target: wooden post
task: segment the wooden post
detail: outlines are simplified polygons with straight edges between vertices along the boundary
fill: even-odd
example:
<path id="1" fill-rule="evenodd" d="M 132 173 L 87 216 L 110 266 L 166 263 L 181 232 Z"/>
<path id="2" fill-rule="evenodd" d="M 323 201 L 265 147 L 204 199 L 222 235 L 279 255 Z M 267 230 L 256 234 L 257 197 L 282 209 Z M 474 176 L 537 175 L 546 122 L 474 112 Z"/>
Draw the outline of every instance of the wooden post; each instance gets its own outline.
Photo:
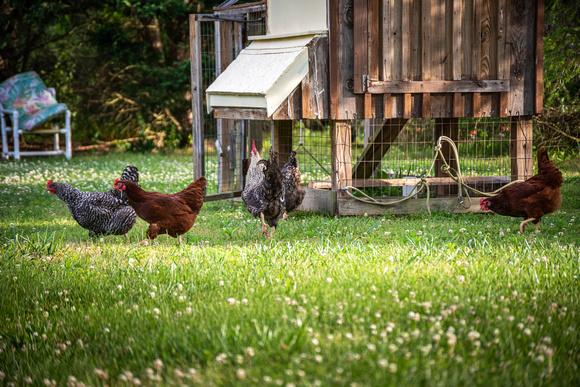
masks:
<path id="1" fill-rule="evenodd" d="M 535 40 L 536 40 L 535 53 L 535 113 L 538 114 L 542 113 L 543 109 L 544 89 L 544 77 L 543 73 L 544 69 L 544 46 L 543 42 L 544 28 L 544 0 L 537 0 L 536 5 L 536 33 Z"/>
<path id="2" fill-rule="evenodd" d="M 204 175 L 204 167 L 203 126 L 202 103 L 201 89 L 202 85 L 201 43 L 201 35 L 200 22 L 196 19 L 195 15 L 189 15 L 190 38 L 190 49 L 191 75 L 192 109 L 192 134 L 193 174 L 195 179 Z"/>
<path id="3" fill-rule="evenodd" d="M 459 136 L 458 118 L 440 118 L 435 120 L 435 140 L 437 141 L 440 136 L 447 136 L 457 143 Z M 452 151 L 450 144 L 443 142 L 442 147 L 442 152 L 449 165 L 454 169 L 457 170 L 457 162 Z M 437 196 L 445 196 L 457 194 L 457 187 L 454 185 L 443 186 L 437 186 Z M 443 163 L 441 159 L 437 158 L 435 165 L 435 177 L 447 177 L 448 175 L 441 170 Z"/>
<path id="4" fill-rule="evenodd" d="M 532 176 L 533 172 L 532 146 L 533 134 L 533 126 L 531 117 L 525 116 L 520 117 L 514 117 L 511 126 L 511 139 L 510 143 L 511 159 L 511 174 L 512 180 L 518 179 L 523 180 Z"/>
<path id="5" fill-rule="evenodd" d="M 221 150 L 218 156 L 218 192 L 230 192 L 236 190 L 235 183 L 236 178 L 235 173 L 235 146 L 235 136 L 232 135 L 235 129 L 235 121 L 224 119 L 216 119 L 217 137 Z M 220 75 L 234 59 L 233 55 L 234 45 L 234 22 L 222 21 L 215 21 L 215 35 L 216 59 L 215 63 L 216 67 L 216 77 Z"/>
<path id="6" fill-rule="evenodd" d="M 292 135 L 293 121 L 289 120 L 277 120 L 273 121 L 272 138 L 272 146 L 279 155 L 279 162 L 281 167 L 288 160 L 290 153 L 292 149 Z M 262 157 L 266 158 L 266 155 L 262 155 Z"/>
<path id="7" fill-rule="evenodd" d="M 333 123 L 331 135 L 332 141 L 332 189 L 336 191 L 348 186 L 352 186 L 352 158 L 351 135 L 351 121 L 334 121 Z"/>

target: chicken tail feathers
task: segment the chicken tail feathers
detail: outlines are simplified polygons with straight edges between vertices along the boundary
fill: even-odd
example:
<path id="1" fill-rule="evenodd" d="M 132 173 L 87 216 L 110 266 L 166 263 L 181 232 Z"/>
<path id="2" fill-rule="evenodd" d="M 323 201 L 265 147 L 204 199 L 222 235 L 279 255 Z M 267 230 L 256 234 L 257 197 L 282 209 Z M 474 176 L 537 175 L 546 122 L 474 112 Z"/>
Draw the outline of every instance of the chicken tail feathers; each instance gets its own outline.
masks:
<path id="1" fill-rule="evenodd" d="M 195 212 L 200 210 L 203 204 L 204 197 L 206 192 L 207 184 L 207 180 L 202 176 L 193 182 L 187 187 L 183 190 L 177 194 L 184 200 L 191 209 L 191 210 Z"/>
<path id="2" fill-rule="evenodd" d="M 136 167 L 132 165 L 127 165 L 124 169 L 121 175 L 121 176 L 120 180 L 124 180 L 133 182 L 137 184 L 139 180 L 139 175 L 137 167 Z"/>
<path id="3" fill-rule="evenodd" d="M 539 174 L 543 175 L 546 182 L 549 186 L 555 187 L 559 187 L 563 184 L 563 179 L 562 175 L 560 171 L 549 158 L 547 150 L 545 147 L 542 147 L 537 151 L 538 167 Z"/>

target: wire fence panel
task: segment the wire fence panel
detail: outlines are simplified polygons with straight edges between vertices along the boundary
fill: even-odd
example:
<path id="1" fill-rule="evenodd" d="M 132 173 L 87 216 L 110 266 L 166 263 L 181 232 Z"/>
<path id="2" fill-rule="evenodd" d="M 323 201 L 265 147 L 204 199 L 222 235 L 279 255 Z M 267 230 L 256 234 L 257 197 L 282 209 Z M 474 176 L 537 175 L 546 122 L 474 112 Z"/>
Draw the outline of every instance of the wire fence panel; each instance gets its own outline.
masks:
<path id="1" fill-rule="evenodd" d="M 247 120 L 216 120 L 212 115 L 207 113 L 207 100 L 204 92 L 202 98 L 203 129 L 203 155 L 204 173 L 208 183 L 207 194 L 212 194 L 238 191 L 242 189 L 243 183 L 243 161 L 246 156 L 247 144 L 247 128 L 251 126 Z M 229 13 L 224 19 L 204 20 L 200 21 L 201 31 L 201 53 L 202 91 L 206 89 L 235 57 L 242 48 L 246 47 L 249 43 L 248 37 L 265 34 L 265 11 L 249 12 L 240 9 L 239 13 Z"/>

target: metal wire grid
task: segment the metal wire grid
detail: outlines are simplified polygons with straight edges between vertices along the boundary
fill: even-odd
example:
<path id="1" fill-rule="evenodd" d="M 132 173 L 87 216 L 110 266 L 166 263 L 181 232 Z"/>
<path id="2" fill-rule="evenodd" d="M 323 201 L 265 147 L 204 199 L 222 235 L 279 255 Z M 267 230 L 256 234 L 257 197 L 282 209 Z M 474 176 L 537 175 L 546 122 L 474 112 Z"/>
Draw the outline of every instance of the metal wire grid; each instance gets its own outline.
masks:
<path id="1" fill-rule="evenodd" d="M 510 132 L 512 123 L 510 118 L 464 118 L 460 119 L 411 119 L 401 128 L 396 121 L 368 120 L 357 120 L 352 122 L 351 145 L 351 160 L 352 180 L 349 184 L 364 190 L 364 192 L 374 197 L 405 196 L 409 191 L 406 187 L 411 185 L 416 179 L 438 177 L 445 178 L 449 176 L 441 171 L 441 162 L 437 161 L 432 170 L 434 146 L 439 136 L 444 135 L 452 138 L 458 146 L 462 174 L 480 190 L 491 191 L 498 188 L 510 180 L 512 162 L 510 152 Z M 456 193 L 456 184 L 450 179 L 433 181 L 435 196 L 447 196 Z M 453 154 L 444 147 L 443 150 L 450 165 L 456 167 L 457 160 Z"/>
<path id="2" fill-rule="evenodd" d="M 248 154 L 254 140 L 262 158 L 268 158 L 271 147 L 279 151 L 280 166 L 286 163 L 291 150 L 297 152 L 296 156 L 301 173 L 301 179 L 303 186 L 315 182 L 330 182 L 332 168 L 331 157 L 331 147 L 330 126 L 325 122 L 311 120 L 297 121 L 292 122 L 291 130 L 281 132 L 279 136 L 274 135 L 274 121 L 248 121 L 247 140 Z M 277 140 L 282 144 L 276 144 Z"/>
<path id="3" fill-rule="evenodd" d="M 247 36 L 253 36 L 264 35 L 266 34 L 266 30 L 265 15 L 264 11 L 260 11 L 258 12 L 250 12 L 246 14 L 246 26 Z"/>
<path id="4" fill-rule="evenodd" d="M 245 142 L 247 122 L 239 120 L 223 120 L 218 126 L 218 121 L 212 115 L 207 113 L 207 102 L 205 93 L 202 94 L 204 174 L 209 183 L 207 191 L 209 195 L 220 192 L 231 192 L 241 189 L 242 183 L 242 170 L 243 150 L 247 147 Z M 202 90 L 206 89 L 216 78 L 218 72 L 216 58 L 221 55 L 220 43 L 216 44 L 216 27 L 214 21 L 200 21 L 201 32 L 200 37 L 201 45 L 200 50 L 202 57 L 201 63 L 202 81 Z M 245 19 L 243 29 L 243 47 L 249 44 L 247 37 L 264 34 L 266 30 L 265 23 L 265 11 L 245 13 L 241 16 Z M 233 50 L 236 44 L 231 44 Z"/>

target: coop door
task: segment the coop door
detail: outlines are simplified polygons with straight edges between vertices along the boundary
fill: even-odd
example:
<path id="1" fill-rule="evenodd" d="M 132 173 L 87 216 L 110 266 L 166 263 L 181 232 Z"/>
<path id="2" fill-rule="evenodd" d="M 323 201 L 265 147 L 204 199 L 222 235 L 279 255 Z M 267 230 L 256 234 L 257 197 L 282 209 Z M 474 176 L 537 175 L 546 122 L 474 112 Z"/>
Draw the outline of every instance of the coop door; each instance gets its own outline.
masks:
<path id="1" fill-rule="evenodd" d="M 247 36 L 265 34 L 265 11 L 240 9 L 237 13 L 231 10 L 227 14 L 195 15 L 195 25 L 192 29 L 191 44 L 200 57 L 191 59 L 197 61 L 197 66 L 192 65 L 192 91 L 199 96 L 198 120 L 194 116 L 194 163 L 201 167 L 195 167 L 197 174 L 204 175 L 208 181 L 207 195 L 206 200 L 210 200 L 240 195 L 243 185 L 243 163 L 246 153 L 246 143 L 247 121 L 239 120 L 214 119 L 212 115 L 207 113 L 206 89 L 233 60 L 248 43 Z"/>

